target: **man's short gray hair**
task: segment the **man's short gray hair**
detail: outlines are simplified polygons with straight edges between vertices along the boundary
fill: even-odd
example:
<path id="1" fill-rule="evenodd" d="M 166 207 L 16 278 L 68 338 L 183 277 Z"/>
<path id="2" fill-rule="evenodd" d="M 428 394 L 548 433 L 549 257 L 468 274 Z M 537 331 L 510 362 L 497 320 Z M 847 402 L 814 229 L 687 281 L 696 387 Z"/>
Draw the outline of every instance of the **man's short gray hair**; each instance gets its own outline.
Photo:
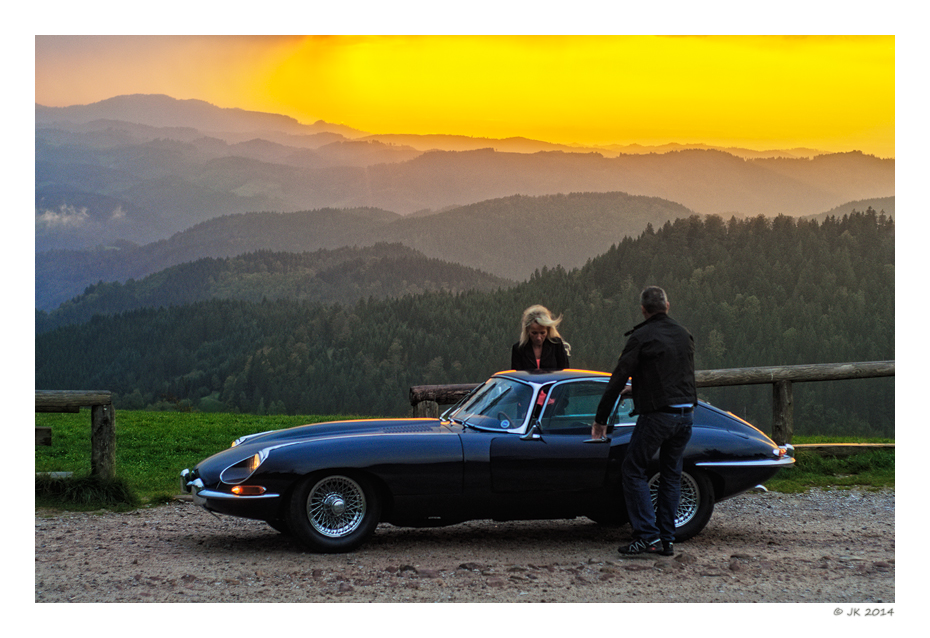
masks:
<path id="1" fill-rule="evenodd" d="M 661 288 L 657 286 L 648 286 L 642 291 L 640 299 L 640 304 L 648 313 L 653 314 L 667 311 L 667 297 L 665 291 Z"/>

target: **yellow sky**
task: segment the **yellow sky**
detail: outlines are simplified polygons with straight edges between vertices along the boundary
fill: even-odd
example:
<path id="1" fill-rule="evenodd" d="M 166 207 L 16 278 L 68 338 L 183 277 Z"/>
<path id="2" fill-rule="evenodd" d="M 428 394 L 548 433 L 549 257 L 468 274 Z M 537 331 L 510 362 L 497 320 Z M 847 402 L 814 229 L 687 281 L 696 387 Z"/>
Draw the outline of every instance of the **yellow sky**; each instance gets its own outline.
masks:
<path id="1" fill-rule="evenodd" d="M 444 133 L 496 138 L 518 136 L 563 143 L 600 144 L 703 143 L 759 149 L 809 147 L 830 151 L 857 150 L 887 158 L 895 154 L 895 36 L 713 36 L 709 37 L 607 36 L 234 36 L 36 36 L 36 103 L 52 106 L 84 104 L 128 93 L 163 93 L 178 98 L 198 98 L 220 106 L 283 113 L 308 124 L 320 119 L 375 133 Z"/>

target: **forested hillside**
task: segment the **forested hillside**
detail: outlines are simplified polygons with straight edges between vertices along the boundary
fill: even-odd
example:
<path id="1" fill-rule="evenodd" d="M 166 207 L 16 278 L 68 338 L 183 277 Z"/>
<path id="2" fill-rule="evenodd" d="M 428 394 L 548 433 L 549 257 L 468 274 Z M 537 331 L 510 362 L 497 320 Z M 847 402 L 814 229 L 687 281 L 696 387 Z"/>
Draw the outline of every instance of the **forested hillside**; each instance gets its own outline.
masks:
<path id="1" fill-rule="evenodd" d="M 562 334 L 572 345 L 572 366 L 611 370 L 624 342 L 623 333 L 639 321 L 637 292 L 646 284 L 660 284 L 669 292 L 672 315 L 689 327 L 696 338 L 698 369 L 894 359 L 894 221 L 872 211 L 817 222 L 784 217 L 740 220 L 693 216 L 648 229 L 636 238 L 626 238 L 578 270 L 544 269 L 513 289 L 491 292 L 425 293 L 389 300 L 366 299 L 350 305 L 309 304 L 290 299 L 256 302 L 211 300 L 180 307 L 138 310 L 54 330 L 36 337 L 36 387 L 46 389 L 108 389 L 116 392 L 116 408 L 170 407 L 279 413 L 341 413 L 405 415 L 408 387 L 416 384 L 478 382 L 509 364 L 509 347 L 517 339 L 520 311 L 530 303 L 542 303 L 563 316 Z M 795 385 L 795 432 L 894 436 L 894 379 Z M 700 395 L 769 429 L 771 418 L 771 390 L 766 386 L 702 390 Z"/>
<path id="2" fill-rule="evenodd" d="M 445 259 L 483 270 L 508 279 L 525 280 L 538 268 L 561 266 L 568 269 L 582 266 L 591 256 L 600 254 L 626 236 L 636 236 L 650 223 L 657 225 L 695 213 L 680 204 L 656 197 L 636 196 L 621 192 L 583 192 L 532 197 L 520 195 L 484 201 L 421 218 L 402 218 L 367 232 L 360 240 L 367 242 L 378 241 L 401 242 L 416 248 L 428 256 Z"/>
<path id="3" fill-rule="evenodd" d="M 36 333 L 42 333 L 59 326 L 85 322 L 96 314 L 109 315 L 145 307 L 176 306 L 212 299 L 227 299 L 259 302 L 263 300 L 287 299 L 301 302 L 353 304 L 361 299 L 379 299 L 443 290 L 455 293 L 467 290 L 491 291 L 514 283 L 465 266 L 429 258 L 403 245 L 381 243 L 367 248 L 347 248 L 301 253 L 259 251 L 224 259 L 206 258 L 174 266 L 139 280 L 102 282 L 88 287 L 83 294 L 63 304 L 52 312 L 36 311 Z"/>
<path id="4" fill-rule="evenodd" d="M 879 198 L 852 201 L 833 208 L 826 212 L 815 215 L 804 217 L 807 219 L 813 219 L 821 221 L 828 217 L 839 217 L 870 209 L 876 211 L 880 214 L 884 214 L 892 219 L 895 219 L 895 196 Z"/>
<path id="5" fill-rule="evenodd" d="M 89 285 L 104 282 L 138 279 L 176 265 L 208 257 L 221 258 L 262 250 L 300 252 L 355 245 L 359 235 L 397 219 L 399 215 L 378 209 L 361 208 L 357 209 L 321 209 L 283 214 L 275 213 L 250 213 L 221 216 L 196 225 L 167 239 L 140 246 L 126 242 L 118 242 L 85 250 L 52 250 L 35 254 L 36 309 L 49 310 L 79 294 Z"/>
<path id="6" fill-rule="evenodd" d="M 166 239 L 142 246 L 119 244 L 102 249 L 49 251 L 36 254 L 36 309 L 51 310 L 96 282 L 135 280 L 169 267 L 207 257 L 227 257 L 260 250 L 299 252 L 348 246 L 365 246 L 383 242 L 404 244 L 433 258 L 451 261 L 509 279 L 526 280 L 538 267 L 562 265 L 568 269 L 583 265 L 590 256 L 599 254 L 627 235 L 638 235 L 650 221 L 655 225 L 694 213 L 679 204 L 659 198 L 613 193 L 576 193 L 536 197 L 518 196 L 490 200 L 431 215 L 407 218 L 376 208 L 324 209 L 286 213 L 249 213 L 223 216 L 204 222 Z"/>

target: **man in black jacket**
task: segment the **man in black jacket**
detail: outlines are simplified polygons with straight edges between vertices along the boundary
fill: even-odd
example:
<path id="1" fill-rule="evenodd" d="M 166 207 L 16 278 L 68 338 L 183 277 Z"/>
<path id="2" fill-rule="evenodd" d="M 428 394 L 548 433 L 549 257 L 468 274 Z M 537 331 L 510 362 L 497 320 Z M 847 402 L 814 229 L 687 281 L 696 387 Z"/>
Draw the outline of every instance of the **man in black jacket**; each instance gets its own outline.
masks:
<path id="1" fill-rule="evenodd" d="M 638 417 L 622 466 L 624 496 L 634 538 L 632 544 L 618 548 L 623 555 L 650 554 L 673 555 L 675 520 L 678 507 L 684 450 L 691 436 L 693 409 L 697 402 L 694 369 L 694 341 L 689 331 L 668 316 L 669 305 L 666 294 L 661 288 L 650 286 L 643 290 L 640 300 L 644 321 L 626 334 L 629 338 L 599 404 L 592 429 L 592 439 L 606 437 L 608 418 L 620 394 L 626 390 L 628 380 L 632 379 L 632 394 Z M 656 506 L 652 505 L 648 482 L 647 467 L 658 450 L 659 455 L 660 481 Z"/>

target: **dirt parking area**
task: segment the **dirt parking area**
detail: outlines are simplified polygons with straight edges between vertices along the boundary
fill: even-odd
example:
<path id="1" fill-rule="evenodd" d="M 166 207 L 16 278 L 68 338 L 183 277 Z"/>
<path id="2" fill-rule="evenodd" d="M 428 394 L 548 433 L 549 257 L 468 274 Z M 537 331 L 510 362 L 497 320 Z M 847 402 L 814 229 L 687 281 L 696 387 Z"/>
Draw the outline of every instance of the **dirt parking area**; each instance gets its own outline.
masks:
<path id="1" fill-rule="evenodd" d="M 382 602 L 664 602 L 668 603 L 805 602 L 854 603 L 886 608 L 895 601 L 895 492 L 816 490 L 804 494 L 750 493 L 719 504 L 707 528 L 695 539 L 677 545 L 675 557 L 621 558 L 615 548 L 629 538 L 629 528 L 603 528 L 585 519 L 565 521 L 507 522 L 479 521 L 442 528 L 410 529 L 381 525 L 368 545 L 351 554 L 316 555 L 261 522 L 215 516 L 186 501 L 124 513 L 66 513 L 37 510 L 35 516 L 35 602 Z"/>

